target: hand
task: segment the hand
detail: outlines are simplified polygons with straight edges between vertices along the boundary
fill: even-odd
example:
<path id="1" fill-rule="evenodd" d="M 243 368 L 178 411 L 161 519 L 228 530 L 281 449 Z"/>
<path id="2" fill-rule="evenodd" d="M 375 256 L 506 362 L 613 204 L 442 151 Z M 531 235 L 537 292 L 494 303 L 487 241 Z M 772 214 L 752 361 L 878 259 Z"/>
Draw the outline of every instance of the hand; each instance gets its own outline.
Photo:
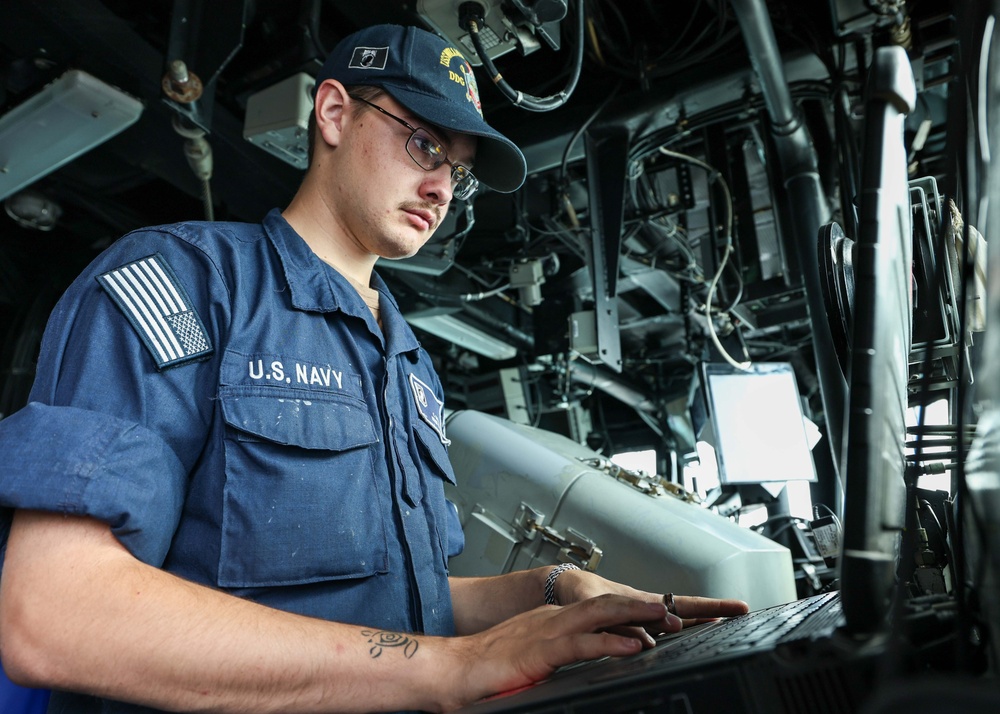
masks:
<path id="1" fill-rule="evenodd" d="M 673 600 L 676 616 L 669 614 L 661 620 L 638 623 L 644 630 L 646 646 L 653 642 L 649 636 L 676 632 L 684 627 L 711 621 L 719 618 L 740 615 L 748 611 L 748 604 L 738 599 L 719 599 L 703 597 L 674 595 Z M 603 578 L 597 574 L 581 570 L 571 570 L 561 573 L 556 581 L 555 592 L 557 601 L 563 605 L 582 601 L 606 593 L 612 593 L 648 602 L 665 602 L 665 595 L 643 591 Z M 625 636 L 643 638 L 638 626 L 624 627 L 619 626 L 612 631 Z"/>
<path id="2" fill-rule="evenodd" d="M 561 666 L 579 661 L 634 654 L 652 641 L 647 633 L 635 623 L 665 622 L 668 616 L 662 600 L 645 600 L 611 594 L 604 594 L 565 606 L 543 606 L 523 613 L 478 634 L 450 640 L 457 648 L 454 687 L 450 690 L 459 698 L 445 708 L 462 706 L 485 696 L 526 686 L 545 679 Z M 675 617 L 676 623 L 679 630 L 681 621 Z M 630 634 L 616 634 L 619 629 Z"/>

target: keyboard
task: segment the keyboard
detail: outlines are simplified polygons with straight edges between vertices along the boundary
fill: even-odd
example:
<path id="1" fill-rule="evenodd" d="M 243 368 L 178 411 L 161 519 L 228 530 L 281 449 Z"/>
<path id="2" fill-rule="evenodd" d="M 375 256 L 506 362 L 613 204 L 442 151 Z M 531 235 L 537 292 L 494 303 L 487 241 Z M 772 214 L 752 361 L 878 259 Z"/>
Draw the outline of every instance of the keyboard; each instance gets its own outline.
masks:
<path id="1" fill-rule="evenodd" d="M 716 622 L 684 629 L 680 632 L 660 637 L 654 648 L 618 661 L 615 666 L 596 668 L 590 682 L 599 682 L 620 677 L 624 674 L 662 667 L 675 660 L 690 665 L 709 659 L 735 656 L 753 650 L 762 650 L 797 641 L 828 636 L 844 622 L 838 592 L 831 592 L 756 611 Z"/>

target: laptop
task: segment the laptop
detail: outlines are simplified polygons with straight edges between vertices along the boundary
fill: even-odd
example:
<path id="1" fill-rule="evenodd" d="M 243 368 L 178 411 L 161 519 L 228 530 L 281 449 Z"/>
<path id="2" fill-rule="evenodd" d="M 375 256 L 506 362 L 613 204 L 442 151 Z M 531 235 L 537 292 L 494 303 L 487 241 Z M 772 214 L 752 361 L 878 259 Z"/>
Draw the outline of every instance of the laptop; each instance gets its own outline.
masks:
<path id="1" fill-rule="evenodd" d="M 552 678 L 523 690 L 501 694 L 465 708 L 471 714 L 502 712 L 577 713 L 635 712 L 852 712 L 861 706 L 884 667 L 893 664 L 893 616 L 902 606 L 902 590 L 895 585 L 905 513 L 905 423 L 912 312 L 909 269 L 912 251 L 906 151 L 903 141 L 904 108 L 913 109 L 917 92 L 907 56 L 899 46 L 877 49 L 870 78 L 858 242 L 854 259 L 856 306 L 848 372 L 849 389 L 845 447 L 840 469 L 846 480 L 839 590 L 695 627 L 659 639 L 656 647 L 633 656 L 579 663 L 559 670 Z"/>

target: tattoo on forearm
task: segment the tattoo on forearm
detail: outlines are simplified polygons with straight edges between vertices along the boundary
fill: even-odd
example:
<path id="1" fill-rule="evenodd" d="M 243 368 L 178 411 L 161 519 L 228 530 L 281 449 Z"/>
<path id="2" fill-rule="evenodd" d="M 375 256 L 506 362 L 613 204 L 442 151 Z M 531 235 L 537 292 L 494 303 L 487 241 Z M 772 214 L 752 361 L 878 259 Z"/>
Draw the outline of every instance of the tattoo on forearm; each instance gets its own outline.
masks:
<path id="1" fill-rule="evenodd" d="M 361 634 L 368 638 L 368 642 L 372 645 L 369 651 L 372 658 L 378 658 L 382 653 L 384 648 L 401 648 L 405 657 L 412 658 L 419 647 L 418 641 L 404 634 L 393 632 L 370 630 L 362 630 Z"/>

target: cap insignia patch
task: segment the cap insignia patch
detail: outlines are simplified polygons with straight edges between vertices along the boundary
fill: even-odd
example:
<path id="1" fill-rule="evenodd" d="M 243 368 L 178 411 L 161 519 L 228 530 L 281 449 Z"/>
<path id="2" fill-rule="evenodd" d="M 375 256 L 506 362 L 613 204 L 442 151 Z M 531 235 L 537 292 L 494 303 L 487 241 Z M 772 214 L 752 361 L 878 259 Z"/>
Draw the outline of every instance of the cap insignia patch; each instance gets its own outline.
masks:
<path id="1" fill-rule="evenodd" d="M 440 64 L 448 68 L 449 79 L 465 87 L 466 98 L 475 108 L 481 117 L 482 111 L 478 88 L 472 66 L 457 49 L 449 47 L 442 51 L 440 57 Z M 451 67 L 452 60 L 457 57 L 460 61 L 459 72 L 454 71 Z"/>
<path id="2" fill-rule="evenodd" d="M 361 46 L 354 49 L 349 65 L 350 69 L 380 70 L 384 70 L 386 66 L 388 57 L 388 47 L 365 47 Z"/>

